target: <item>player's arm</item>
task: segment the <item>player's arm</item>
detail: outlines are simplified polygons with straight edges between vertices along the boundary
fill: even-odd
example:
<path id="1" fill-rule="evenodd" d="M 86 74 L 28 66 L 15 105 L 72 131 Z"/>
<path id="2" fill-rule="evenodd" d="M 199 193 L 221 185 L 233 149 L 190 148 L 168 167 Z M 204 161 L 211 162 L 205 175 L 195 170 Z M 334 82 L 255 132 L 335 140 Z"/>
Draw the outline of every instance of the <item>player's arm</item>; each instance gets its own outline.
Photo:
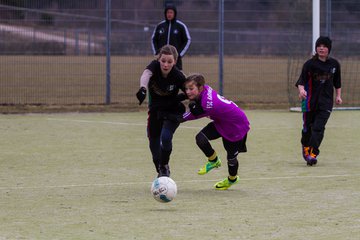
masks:
<path id="1" fill-rule="evenodd" d="M 184 113 L 183 116 L 183 121 L 188 121 L 198 119 L 204 117 L 209 116 L 209 115 L 204 109 L 201 105 L 200 102 L 196 101 L 191 101 L 189 104 L 189 109 L 190 111 Z"/>
<path id="2" fill-rule="evenodd" d="M 341 92 L 341 88 L 337 88 L 336 90 L 335 88 L 336 94 L 336 99 L 335 100 L 336 104 L 340 104 L 338 105 L 342 104 Z"/>
<path id="3" fill-rule="evenodd" d="M 141 105 L 144 100 L 145 100 L 147 91 L 148 85 L 150 79 L 153 74 L 149 69 L 145 69 L 140 78 L 140 87 L 137 93 L 136 92 L 136 96 L 139 101 L 139 105 Z"/>
<path id="4" fill-rule="evenodd" d="M 335 103 L 340 105 L 341 103 L 342 105 L 341 90 L 341 68 L 339 63 L 337 63 L 337 71 L 335 72 L 334 79 L 334 85 L 336 94 Z"/>
<path id="5" fill-rule="evenodd" d="M 140 78 L 140 87 L 143 87 L 147 89 L 148 87 L 148 85 L 149 81 L 153 74 L 152 71 L 148 70 L 150 69 L 145 69 L 142 74 Z"/>
<path id="6" fill-rule="evenodd" d="M 191 37 L 189 31 L 187 27 L 184 23 L 181 23 L 182 34 L 181 35 L 181 48 L 179 50 L 179 54 L 182 58 L 183 57 L 189 48 L 191 43 Z"/>
<path id="7" fill-rule="evenodd" d="M 159 39 L 158 29 L 159 25 L 157 26 L 156 26 L 153 32 L 152 36 L 151 40 L 152 38 L 151 44 L 154 56 L 155 55 L 158 53 L 159 46 L 158 48 L 158 37 Z"/>
<path id="8" fill-rule="evenodd" d="M 186 93 L 184 83 L 186 80 L 186 78 L 184 74 L 180 71 L 179 72 L 181 81 L 181 85 L 179 87 L 182 92 L 178 94 L 176 98 L 177 100 L 177 101 L 181 102 L 189 98 L 187 96 L 185 93 L 185 91 Z"/>
<path id="9" fill-rule="evenodd" d="M 298 96 L 300 100 L 306 99 L 307 95 L 307 93 L 304 86 L 307 79 L 306 79 L 308 74 L 310 74 L 307 70 L 307 64 L 305 63 L 302 69 L 302 71 L 295 85 L 298 89 L 299 94 Z"/>

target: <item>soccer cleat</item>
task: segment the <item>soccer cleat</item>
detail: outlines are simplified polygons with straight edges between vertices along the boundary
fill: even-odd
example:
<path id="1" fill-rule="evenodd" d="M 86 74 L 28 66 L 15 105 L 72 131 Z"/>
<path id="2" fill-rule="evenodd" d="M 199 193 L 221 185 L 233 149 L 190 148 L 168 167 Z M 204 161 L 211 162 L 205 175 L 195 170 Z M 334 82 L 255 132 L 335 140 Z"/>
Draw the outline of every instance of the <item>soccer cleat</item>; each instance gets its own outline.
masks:
<path id="1" fill-rule="evenodd" d="M 309 156 L 310 151 L 310 147 L 302 146 L 302 155 L 305 161 L 307 161 L 307 157 Z"/>
<path id="2" fill-rule="evenodd" d="M 239 182 L 239 176 L 236 176 L 236 179 L 233 181 L 232 181 L 227 177 L 223 180 L 218 182 L 214 185 L 215 189 L 220 190 L 225 190 L 232 186 L 233 185 Z"/>
<path id="3" fill-rule="evenodd" d="M 309 155 L 307 156 L 306 161 L 308 166 L 316 165 L 317 163 L 317 155 L 315 154 L 311 151 Z"/>
<path id="4" fill-rule="evenodd" d="M 217 168 L 221 166 L 221 160 L 218 156 L 217 159 L 217 160 L 213 162 L 211 161 L 207 161 L 207 163 L 200 169 L 199 169 L 198 173 L 199 175 L 203 175 L 207 173 L 212 170 L 212 169 Z"/>
<path id="5" fill-rule="evenodd" d="M 158 178 L 161 177 L 165 176 L 168 177 L 170 176 L 170 172 L 169 165 L 165 164 L 167 165 L 161 166 L 159 166 Z"/>

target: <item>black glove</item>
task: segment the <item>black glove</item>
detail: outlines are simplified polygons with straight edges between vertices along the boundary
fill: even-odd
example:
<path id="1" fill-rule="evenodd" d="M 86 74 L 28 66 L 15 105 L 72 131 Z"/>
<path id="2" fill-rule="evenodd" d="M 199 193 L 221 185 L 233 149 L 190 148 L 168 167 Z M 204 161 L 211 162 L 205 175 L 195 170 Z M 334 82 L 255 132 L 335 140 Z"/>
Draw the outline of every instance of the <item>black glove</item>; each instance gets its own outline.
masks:
<path id="1" fill-rule="evenodd" d="M 184 104 L 180 102 L 181 103 L 178 103 L 177 109 L 178 107 L 178 112 L 182 114 L 186 112 L 186 108 Z"/>
<path id="2" fill-rule="evenodd" d="M 176 96 L 176 100 L 180 102 L 181 102 L 187 99 L 188 98 L 186 94 L 184 93 L 180 93 Z"/>
<path id="3" fill-rule="evenodd" d="M 143 101 L 144 101 L 146 97 L 146 93 L 147 91 L 145 87 L 141 87 L 136 94 L 136 96 L 139 101 L 139 105 L 141 105 Z"/>
<path id="4" fill-rule="evenodd" d="M 193 101 L 189 103 L 189 108 L 191 113 L 195 116 L 196 116 L 200 115 L 204 113 L 204 111 L 200 104 L 201 103 L 195 102 L 197 101 Z"/>

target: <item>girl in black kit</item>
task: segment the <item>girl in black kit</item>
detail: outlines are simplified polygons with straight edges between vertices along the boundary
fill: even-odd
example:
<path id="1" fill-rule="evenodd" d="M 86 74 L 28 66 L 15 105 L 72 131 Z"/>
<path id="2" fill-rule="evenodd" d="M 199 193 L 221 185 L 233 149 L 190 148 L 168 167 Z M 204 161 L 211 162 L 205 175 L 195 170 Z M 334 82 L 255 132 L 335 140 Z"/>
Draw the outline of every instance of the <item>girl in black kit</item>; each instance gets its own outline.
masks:
<path id="1" fill-rule="evenodd" d="M 185 106 L 180 102 L 185 99 L 184 88 L 184 83 L 186 79 L 183 73 L 175 66 L 178 56 L 176 48 L 171 45 L 164 45 L 160 51 L 157 60 L 153 60 L 145 69 L 140 79 L 140 88 L 136 95 L 140 104 L 145 100 L 147 91 L 149 92 L 149 104 L 147 132 L 149 141 L 149 145 L 156 170 L 159 176 L 170 176 L 169 161 L 172 148 L 172 141 L 173 135 L 180 123 L 174 119 L 170 120 L 170 115 L 182 115 L 185 111 Z M 183 93 L 178 94 L 180 89 L 183 91 Z"/>
<path id="2" fill-rule="evenodd" d="M 316 54 L 310 59 L 304 63 L 302 71 L 296 85 L 299 91 L 299 97 L 302 101 L 303 125 L 301 141 L 302 145 L 302 153 L 305 160 L 309 166 L 315 165 L 317 162 L 317 157 L 320 153 L 319 148 L 324 136 L 325 126 L 331 114 L 333 106 L 333 101 L 334 89 L 335 87 L 336 96 L 335 100 L 336 104 L 342 104 L 341 93 L 341 78 L 340 63 L 335 59 L 328 56 L 331 50 L 332 42 L 328 37 L 320 36 L 317 40 L 315 45 L 316 49 Z"/>

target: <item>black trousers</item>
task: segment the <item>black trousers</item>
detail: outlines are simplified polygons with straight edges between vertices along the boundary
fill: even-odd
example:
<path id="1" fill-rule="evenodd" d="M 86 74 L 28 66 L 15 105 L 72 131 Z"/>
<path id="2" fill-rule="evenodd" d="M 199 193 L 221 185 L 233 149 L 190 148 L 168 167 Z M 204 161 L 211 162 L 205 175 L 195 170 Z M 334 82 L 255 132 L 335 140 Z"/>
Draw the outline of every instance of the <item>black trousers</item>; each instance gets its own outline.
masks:
<path id="1" fill-rule="evenodd" d="M 158 167 L 161 165 L 163 166 L 169 164 L 170 157 L 172 150 L 172 142 L 173 136 L 175 132 L 179 125 L 179 123 L 173 121 L 161 119 L 158 118 L 158 112 L 154 111 L 155 112 L 149 111 L 148 114 L 148 120 L 147 131 L 149 142 L 149 146 L 152 156 L 153 161 L 156 171 L 158 171 Z"/>
<path id="2" fill-rule="evenodd" d="M 303 146 L 308 146 L 313 148 L 314 153 L 318 155 L 320 152 L 319 148 L 323 139 L 325 130 L 325 126 L 330 116 L 331 112 L 332 111 L 322 110 L 316 110 L 318 111 L 303 112 L 303 125 L 301 142 Z"/>

